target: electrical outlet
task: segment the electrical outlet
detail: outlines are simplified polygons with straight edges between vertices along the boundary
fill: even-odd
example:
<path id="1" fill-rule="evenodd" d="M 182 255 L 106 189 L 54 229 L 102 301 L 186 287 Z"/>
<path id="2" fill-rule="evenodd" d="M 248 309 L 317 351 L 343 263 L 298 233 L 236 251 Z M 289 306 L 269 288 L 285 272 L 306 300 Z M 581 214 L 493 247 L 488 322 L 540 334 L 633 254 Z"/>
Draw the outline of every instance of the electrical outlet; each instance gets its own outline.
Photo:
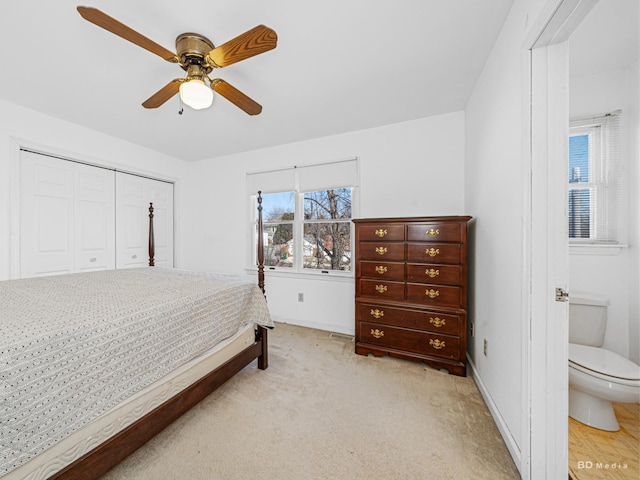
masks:
<path id="1" fill-rule="evenodd" d="M 299 292 L 298 295 L 298 302 L 304 302 L 304 294 L 301 292 Z"/>
<path id="2" fill-rule="evenodd" d="M 483 352 L 486 357 L 487 354 L 487 349 L 488 343 L 486 339 L 484 339 L 484 341 Z"/>

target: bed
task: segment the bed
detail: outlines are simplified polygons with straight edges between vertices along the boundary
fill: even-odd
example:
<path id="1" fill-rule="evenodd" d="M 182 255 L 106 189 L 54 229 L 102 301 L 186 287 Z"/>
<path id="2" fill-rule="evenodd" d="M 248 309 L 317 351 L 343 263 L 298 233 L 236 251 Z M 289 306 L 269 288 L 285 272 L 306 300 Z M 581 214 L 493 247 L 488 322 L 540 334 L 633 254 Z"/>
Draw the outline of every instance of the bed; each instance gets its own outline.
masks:
<path id="1" fill-rule="evenodd" d="M 0 282 L 0 478 L 4 480 L 27 479 L 95 479 L 102 475 L 255 359 L 260 370 L 268 367 L 267 329 L 273 327 L 264 295 L 264 273 L 262 248 L 258 248 L 258 283 L 237 276 L 154 267 L 153 208 L 150 204 L 149 223 L 149 268 L 102 271 Z M 258 247 L 262 246 L 262 205 L 258 193 Z"/>

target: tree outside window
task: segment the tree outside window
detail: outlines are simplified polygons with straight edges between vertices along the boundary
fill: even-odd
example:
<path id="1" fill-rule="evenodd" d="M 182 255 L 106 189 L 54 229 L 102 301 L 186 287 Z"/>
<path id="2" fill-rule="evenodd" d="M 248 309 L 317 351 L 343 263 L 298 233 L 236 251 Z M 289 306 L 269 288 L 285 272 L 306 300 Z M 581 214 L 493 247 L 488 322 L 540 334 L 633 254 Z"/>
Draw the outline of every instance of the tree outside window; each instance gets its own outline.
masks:
<path id="1" fill-rule="evenodd" d="M 351 188 L 346 188 L 304 192 L 304 218 L 303 239 L 304 243 L 303 254 L 303 267 L 307 268 L 327 270 L 350 270 L 351 262 Z"/>

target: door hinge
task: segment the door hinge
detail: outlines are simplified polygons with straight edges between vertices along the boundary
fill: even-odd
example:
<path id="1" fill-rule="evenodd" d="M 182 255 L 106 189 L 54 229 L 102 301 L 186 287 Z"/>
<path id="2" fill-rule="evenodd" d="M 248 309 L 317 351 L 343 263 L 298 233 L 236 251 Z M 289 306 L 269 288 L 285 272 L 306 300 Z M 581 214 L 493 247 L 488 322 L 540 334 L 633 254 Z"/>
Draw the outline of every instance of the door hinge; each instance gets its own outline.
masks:
<path id="1" fill-rule="evenodd" d="M 555 300 L 558 302 L 567 302 L 569 299 L 569 294 L 564 288 L 560 287 L 556 287 L 555 290 Z"/>

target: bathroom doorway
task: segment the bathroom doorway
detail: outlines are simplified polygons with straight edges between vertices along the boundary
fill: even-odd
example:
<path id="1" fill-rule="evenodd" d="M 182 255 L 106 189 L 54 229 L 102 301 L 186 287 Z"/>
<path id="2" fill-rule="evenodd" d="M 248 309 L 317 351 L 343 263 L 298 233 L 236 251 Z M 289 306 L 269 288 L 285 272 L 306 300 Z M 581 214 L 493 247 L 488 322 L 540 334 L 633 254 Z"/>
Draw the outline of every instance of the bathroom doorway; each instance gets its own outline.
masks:
<path id="1" fill-rule="evenodd" d="M 638 104 L 640 81 L 638 76 L 640 9 L 637 0 L 599 0 L 568 38 L 569 94 L 569 122 L 578 130 L 571 130 L 574 139 L 579 139 L 586 125 L 596 125 L 607 116 L 619 123 L 619 148 L 616 159 L 610 158 L 603 179 L 608 182 L 607 204 L 589 203 L 584 216 L 606 218 L 608 222 L 602 225 L 598 236 L 606 236 L 610 243 L 592 239 L 596 225 L 590 225 L 585 233 L 573 231 L 572 235 L 588 237 L 574 240 L 569 246 L 569 277 L 570 293 L 581 292 L 604 298 L 610 302 L 604 348 L 638 363 L 637 306 L 635 317 L 629 301 L 638 288 L 638 263 L 637 242 L 629 241 L 638 229 L 638 202 L 633 192 L 637 188 Z M 639 406 L 634 404 L 613 403 L 621 428 L 619 432 L 607 432 L 586 426 L 569 417 L 568 444 L 570 477 L 575 480 L 598 477 L 597 465 L 614 467 L 605 474 L 610 478 L 638 478 L 640 470 L 637 455 Z M 569 180 L 580 184 L 580 167 L 574 167 L 577 172 L 568 169 Z M 569 224 L 578 215 L 569 202 Z M 587 191 L 575 188 L 574 192 Z"/>
<path id="2" fill-rule="evenodd" d="M 569 39 L 599 0 L 549 0 L 545 6 L 525 43 L 529 53 L 527 74 L 530 74 L 530 105 L 528 159 L 528 177 L 525 182 L 525 194 L 527 210 L 525 243 L 528 282 L 525 328 L 528 333 L 527 341 L 523 346 L 523 390 L 523 410 L 531 413 L 522 428 L 529 433 L 523 446 L 524 464 L 528 466 L 523 478 L 560 478 L 567 474 L 568 454 L 568 310 L 563 293 L 569 290 L 569 260 L 567 200 L 567 163 L 569 114 Z M 631 298 L 638 297 L 640 292 L 636 273 L 623 288 L 629 289 Z M 637 224 L 632 232 L 636 246 L 639 238 Z M 626 172 L 638 181 L 638 171 Z M 632 200 L 638 218 L 638 198 Z M 632 260 L 638 265 L 637 249 Z M 627 332 L 633 335 L 634 330 L 631 325 Z M 611 0 L 600 0 L 604 4 Z"/>

